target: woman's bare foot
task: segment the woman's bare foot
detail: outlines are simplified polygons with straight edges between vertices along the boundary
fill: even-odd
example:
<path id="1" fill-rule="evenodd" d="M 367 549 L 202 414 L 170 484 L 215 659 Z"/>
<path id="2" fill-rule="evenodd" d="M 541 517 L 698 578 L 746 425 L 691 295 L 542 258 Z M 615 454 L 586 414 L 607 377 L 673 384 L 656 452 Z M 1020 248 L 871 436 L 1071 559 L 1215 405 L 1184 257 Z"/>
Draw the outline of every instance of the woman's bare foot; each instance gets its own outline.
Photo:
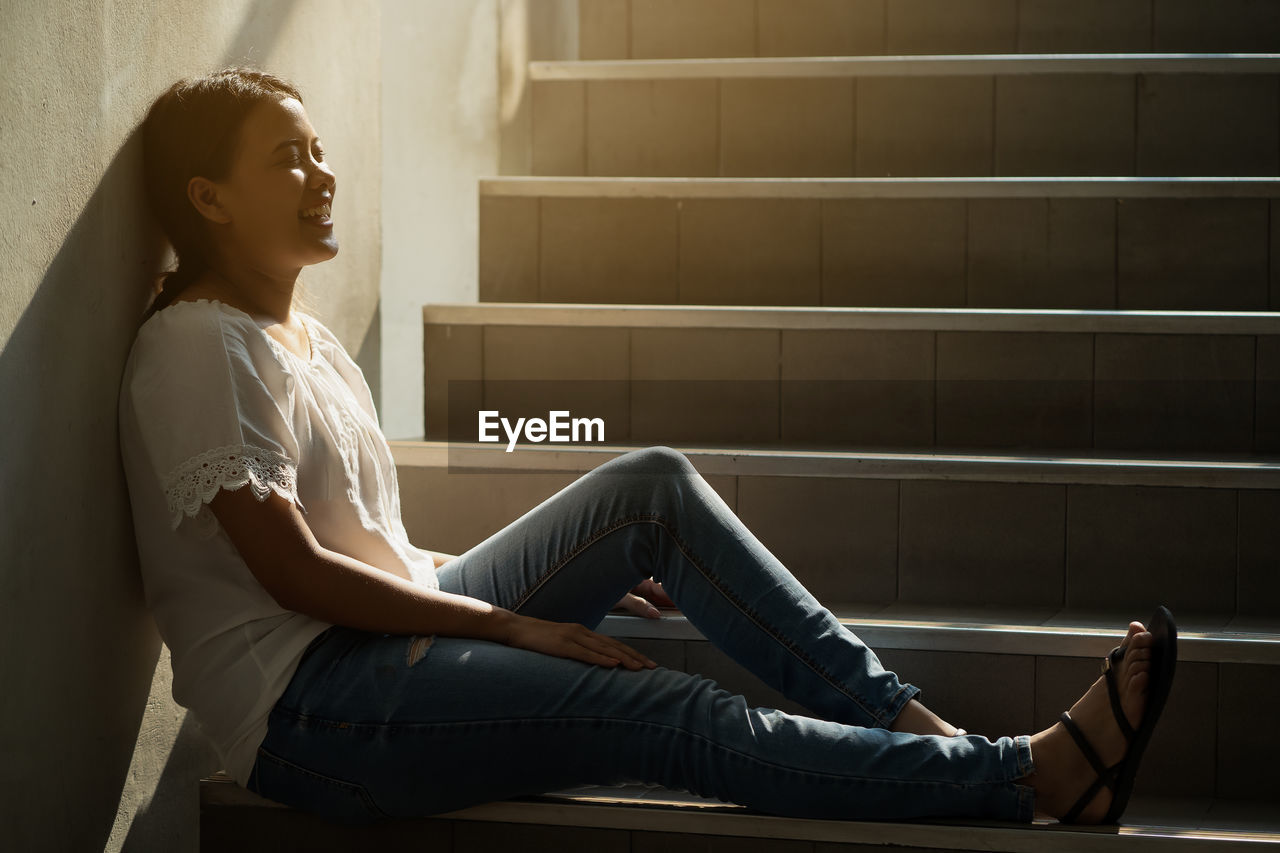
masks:
<path id="1" fill-rule="evenodd" d="M 958 729 L 940 718 L 914 697 L 902 708 L 890 727 L 890 731 L 903 732 L 914 734 L 934 734 L 950 737 L 955 735 Z"/>
<path id="2" fill-rule="evenodd" d="M 1067 813 L 1093 782 L 1097 774 L 1060 720 L 1031 738 L 1032 755 L 1037 771 L 1015 780 L 1036 788 L 1036 811 L 1056 819 Z M 1103 674 L 1068 711 L 1105 766 L 1111 767 L 1124 757 L 1128 743 L 1113 714 Z M 1115 669 L 1123 712 L 1134 730 L 1139 726 L 1145 706 L 1153 638 L 1142 623 L 1134 621 L 1129 624 L 1124 657 Z M 1097 823 L 1104 817 L 1112 802 L 1112 789 L 1104 784 L 1076 818 L 1077 823 Z"/>

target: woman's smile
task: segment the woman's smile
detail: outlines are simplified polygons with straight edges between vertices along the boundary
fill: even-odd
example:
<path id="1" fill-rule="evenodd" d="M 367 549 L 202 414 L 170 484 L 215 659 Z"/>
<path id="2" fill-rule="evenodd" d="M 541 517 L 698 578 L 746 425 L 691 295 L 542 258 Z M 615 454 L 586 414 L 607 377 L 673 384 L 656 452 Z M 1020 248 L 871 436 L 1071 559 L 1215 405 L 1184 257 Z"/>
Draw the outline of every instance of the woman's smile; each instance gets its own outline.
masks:
<path id="1" fill-rule="evenodd" d="M 327 202 L 316 207 L 305 209 L 299 213 L 299 219 L 308 224 L 317 227 L 326 228 L 332 228 L 331 207 L 331 203 Z"/>

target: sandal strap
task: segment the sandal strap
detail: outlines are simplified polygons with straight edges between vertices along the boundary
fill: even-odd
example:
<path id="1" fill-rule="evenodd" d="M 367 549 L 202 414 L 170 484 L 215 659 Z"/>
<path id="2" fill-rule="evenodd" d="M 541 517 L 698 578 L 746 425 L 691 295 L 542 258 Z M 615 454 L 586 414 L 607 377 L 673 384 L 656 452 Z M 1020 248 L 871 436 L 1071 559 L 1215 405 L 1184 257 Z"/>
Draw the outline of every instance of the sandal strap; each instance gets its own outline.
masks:
<path id="1" fill-rule="evenodd" d="M 1118 726 L 1128 741 L 1132 740 L 1136 732 L 1128 721 L 1121 704 L 1121 700 L 1115 672 L 1115 668 L 1122 659 L 1127 649 L 1127 645 L 1120 645 L 1112 649 L 1103 662 L 1102 669 L 1105 676 L 1111 707 Z"/>
<path id="2" fill-rule="evenodd" d="M 1063 711 L 1060 716 L 1061 721 L 1097 773 L 1095 780 L 1076 802 L 1069 811 L 1059 819 L 1061 823 L 1074 823 L 1078 816 L 1105 784 L 1115 792 L 1115 779 L 1124 763 L 1123 760 L 1109 768 L 1103 765 L 1098 755 L 1067 711 Z"/>
<path id="3" fill-rule="evenodd" d="M 1079 728 L 1077 724 L 1067 711 L 1063 711 L 1060 715 L 1060 720 L 1092 766 L 1096 774 L 1100 776 L 1108 772 L 1109 768 L 1104 765 L 1097 753 Z"/>

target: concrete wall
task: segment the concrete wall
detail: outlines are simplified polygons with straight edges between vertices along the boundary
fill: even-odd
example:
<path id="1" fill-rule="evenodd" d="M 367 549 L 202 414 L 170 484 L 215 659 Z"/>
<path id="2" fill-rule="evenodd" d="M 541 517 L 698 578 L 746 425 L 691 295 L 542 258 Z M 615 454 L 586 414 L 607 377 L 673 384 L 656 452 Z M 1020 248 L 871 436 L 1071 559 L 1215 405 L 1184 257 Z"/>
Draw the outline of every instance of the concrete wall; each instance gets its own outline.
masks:
<path id="1" fill-rule="evenodd" d="M 422 303 L 427 302 L 472 302 L 476 301 L 478 226 L 476 178 L 496 172 L 498 147 L 497 52 L 500 9 L 498 0 L 384 0 L 382 5 L 383 143 L 383 281 L 380 317 L 382 359 L 378 405 L 382 428 L 388 438 L 420 439 L 424 434 Z"/>
<path id="2" fill-rule="evenodd" d="M 0 350 L 0 757 L 0 850 L 196 850 L 196 778 L 218 769 L 216 755 L 170 696 L 169 657 L 144 606 L 129 506 L 118 450 L 116 401 L 123 364 L 148 296 L 146 276 L 168 260 L 142 201 L 138 124 L 152 100 L 174 80 L 244 61 L 290 77 L 300 86 L 310 119 L 323 138 L 340 185 L 334 213 L 340 254 L 301 275 L 316 311 L 353 353 L 360 351 L 376 308 L 381 267 L 380 4 L 371 0 L 0 0 Z"/>

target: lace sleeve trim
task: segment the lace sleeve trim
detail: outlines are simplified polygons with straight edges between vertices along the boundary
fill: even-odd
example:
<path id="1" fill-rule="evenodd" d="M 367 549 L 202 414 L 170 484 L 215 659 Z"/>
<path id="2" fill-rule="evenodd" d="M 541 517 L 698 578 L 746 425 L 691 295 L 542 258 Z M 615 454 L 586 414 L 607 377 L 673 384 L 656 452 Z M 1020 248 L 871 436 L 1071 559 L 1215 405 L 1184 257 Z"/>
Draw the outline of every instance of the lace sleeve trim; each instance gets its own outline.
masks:
<path id="1" fill-rule="evenodd" d="M 177 529 L 184 516 L 192 516 L 201 535 L 207 536 L 213 532 L 217 520 L 206 506 L 222 488 L 236 490 L 248 483 L 260 503 L 273 491 L 291 501 L 305 511 L 298 496 L 295 463 L 286 456 L 271 450 L 251 445 L 229 445 L 209 450 L 191 458 L 176 468 L 165 478 L 164 489 L 169 509 L 171 529 Z"/>

